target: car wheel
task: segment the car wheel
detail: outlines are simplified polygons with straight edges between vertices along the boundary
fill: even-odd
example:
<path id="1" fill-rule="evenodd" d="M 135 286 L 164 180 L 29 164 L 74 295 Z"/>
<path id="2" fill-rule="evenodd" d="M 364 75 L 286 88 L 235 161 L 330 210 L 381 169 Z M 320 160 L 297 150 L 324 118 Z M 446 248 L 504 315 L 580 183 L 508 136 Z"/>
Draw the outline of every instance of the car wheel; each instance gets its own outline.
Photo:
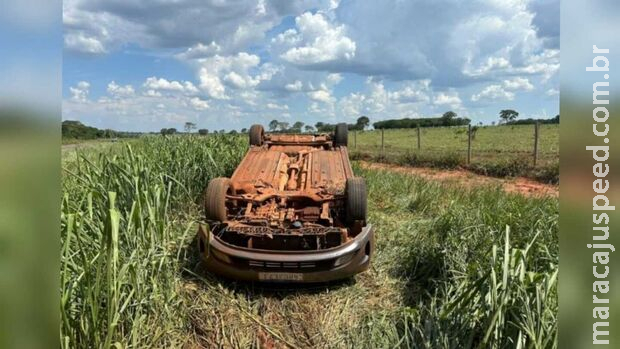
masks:
<path id="1" fill-rule="evenodd" d="M 348 144 L 348 125 L 344 123 L 340 123 L 336 125 L 336 126 L 334 138 L 334 146 L 347 146 Z"/>
<path id="2" fill-rule="evenodd" d="M 226 195 L 231 189 L 231 182 L 229 178 L 219 177 L 221 178 L 215 178 L 210 181 L 205 192 L 204 199 L 204 206 L 206 219 L 209 220 L 222 222 L 227 219 Z"/>
<path id="3" fill-rule="evenodd" d="M 350 223 L 357 221 L 362 221 L 365 223 L 367 219 L 367 194 L 366 185 L 364 179 L 360 177 L 346 179 L 346 210 L 347 218 Z"/>
<path id="4" fill-rule="evenodd" d="M 249 137 L 250 145 L 253 146 L 261 146 L 264 142 L 264 129 L 262 125 L 255 124 L 257 125 L 252 125 L 249 131 Z"/>

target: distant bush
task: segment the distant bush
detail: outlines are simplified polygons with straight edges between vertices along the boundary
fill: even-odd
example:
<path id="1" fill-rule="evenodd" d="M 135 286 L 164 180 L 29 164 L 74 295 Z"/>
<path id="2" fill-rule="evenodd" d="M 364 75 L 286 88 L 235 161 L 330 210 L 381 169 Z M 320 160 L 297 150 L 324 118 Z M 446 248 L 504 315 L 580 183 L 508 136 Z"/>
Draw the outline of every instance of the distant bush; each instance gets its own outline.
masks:
<path id="1" fill-rule="evenodd" d="M 540 124 L 559 124 L 560 122 L 560 116 L 559 114 L 554 117 L 555 118 L 545 119 L 533 119 L 531 118 L 512 121 L 511 121 L 505 124 L 509 125 L 521 125 L 534 124 L 537 122 Z"/>
<path id="2" fill-rule="evenodd" d="M 461 126 L 470 124 L 470 119 L 466 118 L 456 118 L 437 117 L 435 118 L 418 118 L 414 119 L 408 118 L 384 120 L 373 123 L 374 129 L 391 129 L 404 128 L 429 127 L 452 126 Z"/>
<path id="3" fill-rule="evenodd" d="M 125 132 L 121 132 L 109 129 L 100 129 L 85 125 L 78 121 L 68 120 L 63 121 L 61 126 L 62 138 L 65 139 L 86 140 L 104 138 L 119 138 L 136 137 L 140 135 L 140 133 Z"/>
<path id="4" fill-rule="evenodd" d="M 67 120 L 62 122 L 61 129 L 63 138 L 80 139 L 93 139 L 100 138 L 104 137 L 106 131 L 115 132 L 110 130 L 101 130 L 94 127 L 87 126 L 78 121 Z"/>

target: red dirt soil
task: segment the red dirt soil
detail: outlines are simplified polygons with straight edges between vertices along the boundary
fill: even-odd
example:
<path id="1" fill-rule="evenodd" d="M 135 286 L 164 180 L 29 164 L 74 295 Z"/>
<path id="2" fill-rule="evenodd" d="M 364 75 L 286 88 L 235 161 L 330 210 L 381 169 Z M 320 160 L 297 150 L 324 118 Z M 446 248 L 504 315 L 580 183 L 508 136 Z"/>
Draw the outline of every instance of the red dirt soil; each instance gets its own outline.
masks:
<path id="1" fill-rule="evenodd" d="M 544 184 L 525 178 L 520 177 L 514 178 L 496 178 L 480 175 L 464 170 L 444 170 L 429 168 L 418 168 L 401 166 L 390 164 L 378 163 L 374 163 L 363 161 L 358 161 L 362 168 L 386 170 L 417 176 L 427 179 L 444 182 L 455 183 L 468 187 L 486 185 L 500 185 L 507 193 L 514 193 L 526 196 L 546 196 L 559 197 L 559 187 L 556 185 Z"/>

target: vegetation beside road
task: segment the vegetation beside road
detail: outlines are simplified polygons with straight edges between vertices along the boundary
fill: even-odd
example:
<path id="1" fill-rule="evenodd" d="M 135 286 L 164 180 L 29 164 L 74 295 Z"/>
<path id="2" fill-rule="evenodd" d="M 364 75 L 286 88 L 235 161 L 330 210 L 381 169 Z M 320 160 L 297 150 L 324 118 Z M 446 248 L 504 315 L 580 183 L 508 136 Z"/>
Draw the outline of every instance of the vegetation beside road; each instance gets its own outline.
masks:
<path id="1" fill-rule="evenodd" d="M 474 191 L 455 185 L 446 185 L 402 174 L 355 168 L 368 182 L 370 220 L 377 230 L 377 247 L 371 269 L 351 281 L 311 288 L 280 289 L 223 280 L 202 272 L 192 240 L 201 216 L 199 197 L 210 177 L 230 176 L 247 148 L 246 136 L 216 135 L 204 137 L 182 135 L 170 137 L 150 136 L 103 149 L 89 148 L 63 160 L 63 194 L 61 218 L 61 339 L 63 348 L 120 347 L 142 347 L 223 346 L 244 348 L 278 346 L 328 348 L 429 347 L 557 347 L 558 198 L 530 198 L 506 193 L 494 186 L 477 187 Z"/>
<path id="2" fill-rule="evenodd" d="M 103 139 L 122 138 L 130 138 L 139 136 L 141 133 L 131 132 L 122 132 L 109 129 L 100 129 L 85 125 L 78 121 L 68 120 L 62 121 L 61 128 L 62 140 L 63 144 L 76 143 L 87 140 Z"/>

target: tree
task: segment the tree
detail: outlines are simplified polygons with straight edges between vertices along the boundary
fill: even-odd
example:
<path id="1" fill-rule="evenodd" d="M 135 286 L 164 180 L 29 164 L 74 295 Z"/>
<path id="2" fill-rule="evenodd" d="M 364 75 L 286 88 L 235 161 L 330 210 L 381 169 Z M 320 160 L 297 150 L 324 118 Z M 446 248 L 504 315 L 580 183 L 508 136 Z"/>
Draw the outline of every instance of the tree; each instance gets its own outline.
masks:
<path id="1" fill-rule="evenodd" d="M 191 133 L 192 130 L 196 128 L 196 124 L 191 122 L 186 122 L 184 126 L 184 127 L 186 133 Z"/>
<path id="2" fill-rule="evenodd" d="M 322 122 L 317 122 L 315 125 L 316 129 L 320 131 L 324 126 L 325 124 Z"/>
<path id="3" fill-rule="evenodd" d="M 305 125 L 305 131 L 309 133 L 314 131 L 316 129 L 313 126 L 309 125 Z"/>
<path id="4" fill-rule="evenodd" d="M 233 135 L 238 133 L 237 132 L 235 129 L 233 129 L 229 131 L 229 134 Z"/>
<path id="5" fill-rule="evenodd" d="M 200 135 L 204 135 L 203 136 L 208 134 L 208 129 L 199 129 L 198 132 Z"/>
<path id="6" fill-rule="evenodd" d="M 370 121 L 368 117 L 366 116 L 362 116 L 358 118 L 356 124 L 358 129 L 363 130 L 368 126 Z"/>
<path id="7" fill-rule="evenodd" d="M 225 129 L 221 129 L 219 132 L 220 134 L 224 134 L 226 132 Z"/>
<path id="8" fill-rule="evenodd" d="M 161 135 L 164 136 L 167 134 L 167 130 L 166 128 L 162 128 L 160 131 Z"/>
<path id="9" fill-rule="evenodd" d="M 177 129 L 175 128 L 169 128 L 166 130 L 166 134 L 171 135 L 175 134 L 177 131 Z"/>
<path id="10" fill-rule="evenodd" d="M 241 131 L 241 133 L 247 133 L 248 132 L 247 128 L 242 128 Z"/>
<path id="11" fill-rule="evenodd" d="M 299 121 L 298 121 L 293 124 L 292 128 L 294 132 L 301 132 L 302 129 L 305 124 L 303 122 Z"/>
<path id="12" fill-rule="evenodd" d="M 479 128 L 478 126 L 475 126 L 471 127 L 471 139 L 474 140 L 475 140 L 476 134 Z"/>
<path id="13" fill-rule="evenodd" d="M 457 117 L 457 114 L 455 112 L 451 111 L 448 111 L 444 113 L 441 118 L 447 120 L 451 120 Z"/>
<path id="14" fill-rule="evenodd" d="M 287 122 L 279 122 L 278 128 L 279 127 L 281 132 L 282 130 L 283 132 L 288 130 L 289 128 L 289 123 Z"/>
<path id="15" fill-rule="evenodd" d="M 280 122 L 279 121 L 274 119 L 269 124 L 269 128 L 272 132 L 277 130 L 280 124 Z"/>
<path id="16" fill-rule="evenodd" d="M 519 114 L 517 111 L 509 109 L 505 110 L 501 110 L 499 114 L 501 121 L 502 122 L 506 123 L 510 121 L 514 121 L 518 116 Z"/>

